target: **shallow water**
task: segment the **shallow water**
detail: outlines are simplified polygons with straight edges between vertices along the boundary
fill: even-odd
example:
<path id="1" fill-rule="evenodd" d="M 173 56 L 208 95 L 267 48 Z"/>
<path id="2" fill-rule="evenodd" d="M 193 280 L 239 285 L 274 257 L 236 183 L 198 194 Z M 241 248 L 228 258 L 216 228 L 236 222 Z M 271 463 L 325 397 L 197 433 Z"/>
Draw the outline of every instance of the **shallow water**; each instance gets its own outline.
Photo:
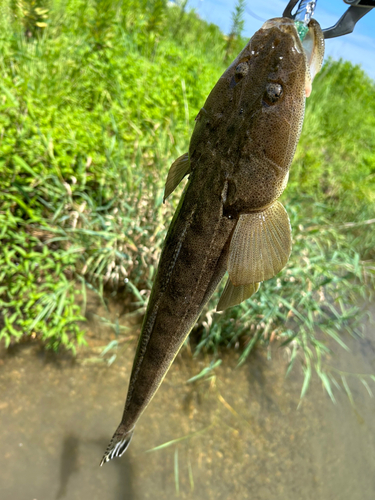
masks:
<path id="1" fill-rule="evenodd" d="M 303 403 L 297 410 L 303 375 L 298 365 L 286 380 L 287 353 L 275 347 L 271 360 L 267 360 L 266 353 L 258 349 L 241 368 L 236 368 L 238 355 L 232 352 L 222 355 L 223 362 L 211 379 L 188 384 L 187 380 L 209 364 L 209 358 L 193 359 L 186 349 L 177 359 L 136 429 L 132 443 L 124 457 L 99 468 L 100 459 L 121 417 L 134 350 L 132 342 L 111 367 L 83 361 L 88 351 L 81 352 L 78 362 L 59 356 L 46 355 L 35 346 L 22 346 L 9 354 L 2 351 L 0 358 L 0 418 L 0 500 L 98 499 L 117 500 L 189 498 L 193 499 L 312 500 L 374 500 L 375 493 L 375 400 L 370 398 L 362 384 L 354 380 L 349 381 L 356 405 L 353 409 L 346 395 L 336 392 L 337 404 L 333 404 L 316 379 Z M 348 371 L 375 373 L 375 335 L 371 323 L 366 323 L 366 340 L 352 344 L 351 354 L 335 346 L 336 355 L 330 363 Z M 108 341 L 101 328 L 90 328 L 91 352 Z M 146 453 L 151 448 L 181 437 L 187 438 L 160 450 Z"/>

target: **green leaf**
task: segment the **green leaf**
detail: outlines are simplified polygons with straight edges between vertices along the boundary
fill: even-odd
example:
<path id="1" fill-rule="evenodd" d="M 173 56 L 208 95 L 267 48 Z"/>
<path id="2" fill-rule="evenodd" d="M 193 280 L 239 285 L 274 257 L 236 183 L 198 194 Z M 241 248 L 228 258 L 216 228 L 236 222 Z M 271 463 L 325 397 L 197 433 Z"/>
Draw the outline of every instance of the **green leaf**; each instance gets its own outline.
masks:
<path id="1" fill-rule="evenodd" d="M 304 370 L 304 379 L 300 397 L 300 399 L 303 399 L 309 387 L 312 372 L 310 363 L 309 363 Z"/>
<path id="2" fill-rule="evenodd" d="M 331 388 L 331 385 L 326 373 L 322 372 L 319 371 L 318 374 L 322 381 L 325 388 L 331 399 L 333 403 L 336 403 L 336 401 Z"/>
<path id="3" fill-rule="evenodd" d="M 221 365 L 222 361 L 221 359 L 220 359 L 215 362 L 216 363 L 211 362 L 209 367 L 204 367 L 206 368 L 202 369 L 200 373 L 195 376 L 194 376 L 189 379 L 188 379 L 187 383 L 191 383 L 196 381 L 206 376 L 216 368 Z"/>

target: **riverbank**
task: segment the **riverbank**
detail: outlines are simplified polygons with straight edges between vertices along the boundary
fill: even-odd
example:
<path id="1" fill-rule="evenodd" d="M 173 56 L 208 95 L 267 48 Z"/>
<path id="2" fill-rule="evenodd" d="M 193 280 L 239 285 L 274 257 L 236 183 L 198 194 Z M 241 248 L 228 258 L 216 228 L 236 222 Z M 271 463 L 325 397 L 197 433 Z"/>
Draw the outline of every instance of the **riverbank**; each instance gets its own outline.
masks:
<path id="1" fill-rule="evenodd" d="M 171 163 L 187 150 L 195 118 L 213 86 L 228 64 L 228 41 L 220 29 L 201 20 L 183 4 L 172 6 L 164 1 L 141 2 L 132 0 L 49 1 L 45 13 L 20 8 L 21 3 L 8 0 L 2 3 L 0 57 L 3 76 L 0 92 L 0 223 L 0 342 L 10 345 L 29 337 L 41 340 L 49 349 L 77 349 L 84 341 L 84 330 L 79 326 L 85 310 L 77 304 L 77 294 L 96 288 L 100 295 L 117 293 L 142 308 L 147 302 L 167 228 L 182 192 L 182 185 L 162 204 L 164 184 Z M 265 283 L 250 300 L 221 314 L 214 313 L 222 287 L 218 290 L 199 319 L 198 350 L 216 350 L 224 346 L 245 345 L 244 356 L 256 342 L 267 344 L 271 338 L 291 343 L 304 351 L 308 377 L 325 353 L 314 332 L 317 328 L 327 336 L 337 338 L 359 318 L 358 310 L 349 306 L 360 294 L 368 296 L 372 285 L 375 240 L 373 228 L 375 167 L 375 85 L 361 69 L 345 62 L 328 61 L 315 79 L 312 95 L 307 100 L 304 127 L 282 201 L 291 219 L 293 248 L 290 260 L 281 274 Z M 239 52 L 246 41 L 237 36 L 231 43 L 231 59 Z"/>

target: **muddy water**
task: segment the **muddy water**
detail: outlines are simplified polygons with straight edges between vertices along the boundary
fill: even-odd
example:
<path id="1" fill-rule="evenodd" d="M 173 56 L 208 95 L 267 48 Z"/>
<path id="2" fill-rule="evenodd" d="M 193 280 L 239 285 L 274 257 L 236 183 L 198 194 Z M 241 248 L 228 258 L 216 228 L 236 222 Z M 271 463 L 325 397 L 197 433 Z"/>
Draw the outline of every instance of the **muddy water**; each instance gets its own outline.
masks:
<path id="1" fill-rule="evenodd" d="M 10 353 L 1 352 L 0 361 L 0 500 L 46 500 L 55 499 L 84 500 L 202 499 L 303 500 L 374 500 L 375 493 L 375 402 L 355 380 L 350 382 L 355 402 L 354 409 L 345 395 L 336 392 L 337 404 L 333 405 L 316 379 L 302 405 L 297 409 L 302 380 L 299 366 L 285 379 L 287 352 L 275 348 L 269 361 L 265 352 L 258 349 L 240 369 L 236 368 L 238 354 L 231 352 L 222 356 L 223 361 L 212 378 L 189 384 L 185 382 L 210 363 L 208 358 L 193 359 L 187 350 L 178 357 L 157 394 L 137 427 L 131 446 L 123 458 L 99 468 L 98 465 L 108 441 L 120 420 L 135 344 L 126 344 L 111 367 L 96 363 L 97 347 L 109 341 L 104 328 L 93 328 L 91 324 L 89 349 L 81 352 L 78 361 L 43 354 L 36 346 L 24 346 Z M 366 326 L 366 340 L 353 344 L 351 354 L 335 347 L 336 355 L 330 362 L 344 370 L 365 373 L 375 373 L 375 335 L 369 322 Z M 146 452 L 152 448 L 179 438 L 185 438 L 161 450 Z"/>

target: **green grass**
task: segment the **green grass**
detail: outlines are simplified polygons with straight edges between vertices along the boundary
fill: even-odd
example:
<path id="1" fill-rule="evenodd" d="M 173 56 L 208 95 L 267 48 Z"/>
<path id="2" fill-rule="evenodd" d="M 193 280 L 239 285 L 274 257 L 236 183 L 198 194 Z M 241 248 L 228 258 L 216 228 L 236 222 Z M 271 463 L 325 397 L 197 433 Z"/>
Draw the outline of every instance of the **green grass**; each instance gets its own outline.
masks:
<path id="1" fill-rule="evenodd" d="M 75 297 L 89 285 L 103 295 L 126 290 L 142 308 L 147 301 L 165 233 L 179 198 L 181 187 L 164 206 L 162 199 L 164 181 L 172 160 L 186 151 L 196 115 L 225 67 L 223 61 L 229 43 L 216 26 L 202 22 L 194 13 L 175 7 L 169 8 L 163 0 L 57 0 L 39 3 L 49 9 L 43 15 L 46 26 L 36 26 L 35 17 L 22 14 L 12 0 L 1 4 L 0 29 L 0 170 L 0 235 L 2 247 L 0 258 L 0 337 L 8 345 L 30 336 L 40 339 L 49 347 L 57 349 L 62 345 L 73 350 L 85 340 L 78 320 L 83 319 Z M 359 320 L 358 297 L 369 297 L 372 286 L 375 233 L 369 220 L 374 212 L 375 146 L 375 85 L 360 69 L 348 63 L 328 61 L 314 82 L 312 96 L 308 99 L 304 128 L 283 200 L 291 217 L 294 245 L 291 259 L 284 271 L 261 286 L 260 292 L 244 304 L 220 314 L 214 313 L 218 293 L 203 313 L 196 328 L 197 350 L 216 350 L 221 346 L 243 345 L 243 359 L 258 342 L 266 344 L 278 338 L 289 349 L 291 365 L 299 359 L 305 372 L 304 394 L 314 367 L 330 392 L 332 383 L 324 364 L 328 338 L 344 347 L 346 331 L 355 336 Z M 240 49 L 243 39 L 231 41 L 232 58 Z"/>

